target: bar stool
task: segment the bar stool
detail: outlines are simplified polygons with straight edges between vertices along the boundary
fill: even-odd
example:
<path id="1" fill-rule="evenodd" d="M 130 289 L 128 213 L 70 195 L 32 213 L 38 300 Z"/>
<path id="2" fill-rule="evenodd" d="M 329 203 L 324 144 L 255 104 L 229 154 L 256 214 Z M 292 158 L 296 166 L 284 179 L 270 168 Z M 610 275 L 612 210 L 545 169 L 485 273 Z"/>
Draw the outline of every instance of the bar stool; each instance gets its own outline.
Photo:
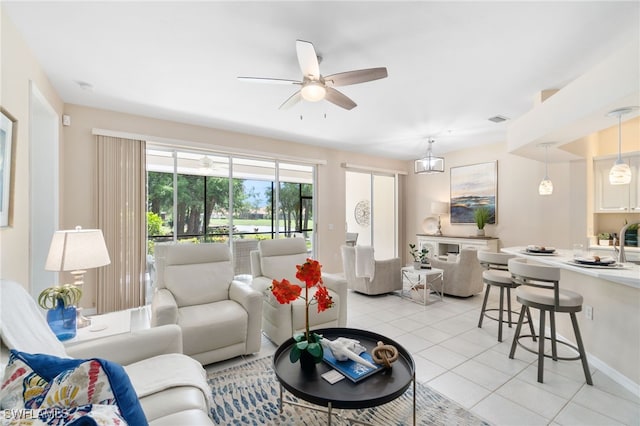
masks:
<path id="1" fill-rule="evenodd" d="M 578 325 L 576 313 L 582 310 L 583 296 L 577 293 L 559 288 L 560 268 L 527 263 L 525 258 L 513 258 L 508 261 L 508 269 L 512 275 L 514 281 L 521 285 L 516 290 L 516 299 L 522 305 L 517 326 L 511 347 L 509 358 L 513 359 L 517 344 L 525 349 L 538 355 L 538 374 L 537 381 L 543 384 L 543 377 L 544 357 L 550 357 L 544 353 L 544 344 L 546 339 L 551 340 L 552 350 L 551 358 L 555 361 L 560 360 L 581 360 L 587 384 L 593 385 L 585 351 Z M 540 310 L 538 351 L 537 352 L 521 344 L 518 339 L 526 337 L 535 337 L 533 331 L 531 335 L 520 335 L 522 325 L 526 309 L 530 307 Z M 577 346 L 556 339 L 555 312 L 569 313 L 574 331 Z M 578 352 L 578 356 L 572 357 L 559 357 L 557 353 L 557 343 L 563 344 Z M 551 337 L 545 337 L 545 319 L 547 310 L 549 312 Z"/>
<path id="2" fill-rule="evenodd" d="M 512 313 L 517 314 L 519 312 L 512 311 L 511 302 L 511 289 L 520 286 L 512 280 L 511 274 L 508 270 L 508 260 L 516 256 L 510 254 L 490 252 L 480 249 L 477 253 L 477 257 L 480 263 L 485 269 L 482 274 L 482 279 L 486 287 L 478 324 L 478 328 L 482 328 L 483 320 L 485 316 L 490 319 L 498 322 L 498 341 L 502 343 L 502 337 L 503 323 L 505 323 L 511 328 L 516 322 L 512 320 Z M 499 307 L 487 309 L 487 303 L 492 285 L 500 289 Z M 507 296 L 507 313 L 508 319 L 504 320 L 503 315 L 505 311 L 504 306 L 504 298 L 505 288 Z M 527 310 L 529 325 L 533 336 L 534 330 L 529 311 Z M 498 317 L 491 316 L 488 312 L 494 312 L 498 311 Z"/>

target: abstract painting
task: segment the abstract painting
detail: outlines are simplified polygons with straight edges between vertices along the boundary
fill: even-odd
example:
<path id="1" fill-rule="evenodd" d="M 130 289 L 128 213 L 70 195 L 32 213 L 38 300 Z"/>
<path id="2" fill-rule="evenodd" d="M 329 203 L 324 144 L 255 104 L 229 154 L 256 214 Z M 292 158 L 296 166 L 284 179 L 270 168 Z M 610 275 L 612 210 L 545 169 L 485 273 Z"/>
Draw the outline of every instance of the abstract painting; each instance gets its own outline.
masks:
<path id="1" fill-rule="evenodd" d="M 488 208 L 490 212 L 490 219 L 487 223 L 492 224 L 496 223 L 497 214 L 496 210 L 497 202 L 497 161 L 450 168 L 450 219 L 452 224 L 475 224 L 474 215 L 474 210 L 480 206 L 484 206 Z"/>

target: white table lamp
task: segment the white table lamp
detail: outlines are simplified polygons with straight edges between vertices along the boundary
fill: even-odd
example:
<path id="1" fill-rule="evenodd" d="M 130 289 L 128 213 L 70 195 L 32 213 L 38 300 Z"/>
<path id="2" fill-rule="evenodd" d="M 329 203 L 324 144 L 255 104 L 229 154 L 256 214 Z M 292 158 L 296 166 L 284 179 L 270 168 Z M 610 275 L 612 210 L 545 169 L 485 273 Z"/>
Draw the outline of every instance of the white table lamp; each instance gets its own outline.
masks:
<path id="1" fill-rule="evenodd" d="M 66 230 L 56 231 L 53 236 L 45 266 L 45 270 L 58 272 L 65 271 L 69 271 L 74 277 L 74 285 L 81 287 L 84 283 L 84 275 L 87 269 L 100 267 L 110 264 L 110 258 L 101 229 L 83 229 L 79 226 L 72 230 Z M 90 324 L 90 320 L 81 316 L 78 323 L 78 327 L 86 326 Z"/>
<path id="2" fill-rule="evenodd" d="M 441 227 L 441 215 L 449 214 L 449 203 L 445 202 L 435 201 L 431 203 L 431 210 L 430 208 L 432 214 L 438 214 L 438 223 L 437 232 L 434 234 L 437 236 L 442 236 Z"/>

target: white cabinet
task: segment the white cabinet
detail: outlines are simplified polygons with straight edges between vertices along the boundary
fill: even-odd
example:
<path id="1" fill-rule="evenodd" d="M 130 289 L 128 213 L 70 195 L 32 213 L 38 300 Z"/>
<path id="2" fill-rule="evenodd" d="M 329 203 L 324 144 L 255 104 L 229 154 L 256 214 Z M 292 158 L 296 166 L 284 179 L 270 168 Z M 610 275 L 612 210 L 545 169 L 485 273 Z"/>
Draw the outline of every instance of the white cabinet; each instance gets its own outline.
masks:
<path id="1" fill-rule="evenodd" d="M 443 236 L 437 236 L 421 234 L 417 234 L 417 242 L 419 247 L 428 247 L 430 257 L 446 258 L 449 253 L 459 253 L 461 249 L 468 248 L 473 248 L 479 250 L 486 250 L 494 252 L 498 252 L 498 245 L 499 239 L 491 237 L 465 237 Z"/>
<path id="2" fill-rule="evenodd" d="M 632 179 L 630 185 L 611 185 L 609 182 L 609 172 L 611 168 L 615 163 L 615 159 L 594 160 L 595 198 L 595 213 L 615 213 L 640 212 L 640 155 L 633 155 L 631 156 L 623 156 L 623 161 L 626 161 L 630 166 L 632 174 Z"/>

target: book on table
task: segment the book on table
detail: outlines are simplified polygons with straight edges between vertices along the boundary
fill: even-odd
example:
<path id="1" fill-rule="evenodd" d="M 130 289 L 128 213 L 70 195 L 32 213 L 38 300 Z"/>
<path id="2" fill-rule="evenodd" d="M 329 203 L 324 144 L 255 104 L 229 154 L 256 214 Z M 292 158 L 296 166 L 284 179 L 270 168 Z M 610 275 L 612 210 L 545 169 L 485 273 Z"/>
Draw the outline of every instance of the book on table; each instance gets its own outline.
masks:
<path id="1" fill-rule="evenodd" d="M 377 366 L 376 369 L 361 364 L 355 361 L 349 359 L 345 361 L 337 361 L 330 350 L 325 349 L 323 353 L 323 360 L 329 365 L 349 379 L 353 382 L 356 383 L 382 370 L 384 366 L 375 363 L 369 353 L 363 352 L 359 355 L 364 359 Z"/>

